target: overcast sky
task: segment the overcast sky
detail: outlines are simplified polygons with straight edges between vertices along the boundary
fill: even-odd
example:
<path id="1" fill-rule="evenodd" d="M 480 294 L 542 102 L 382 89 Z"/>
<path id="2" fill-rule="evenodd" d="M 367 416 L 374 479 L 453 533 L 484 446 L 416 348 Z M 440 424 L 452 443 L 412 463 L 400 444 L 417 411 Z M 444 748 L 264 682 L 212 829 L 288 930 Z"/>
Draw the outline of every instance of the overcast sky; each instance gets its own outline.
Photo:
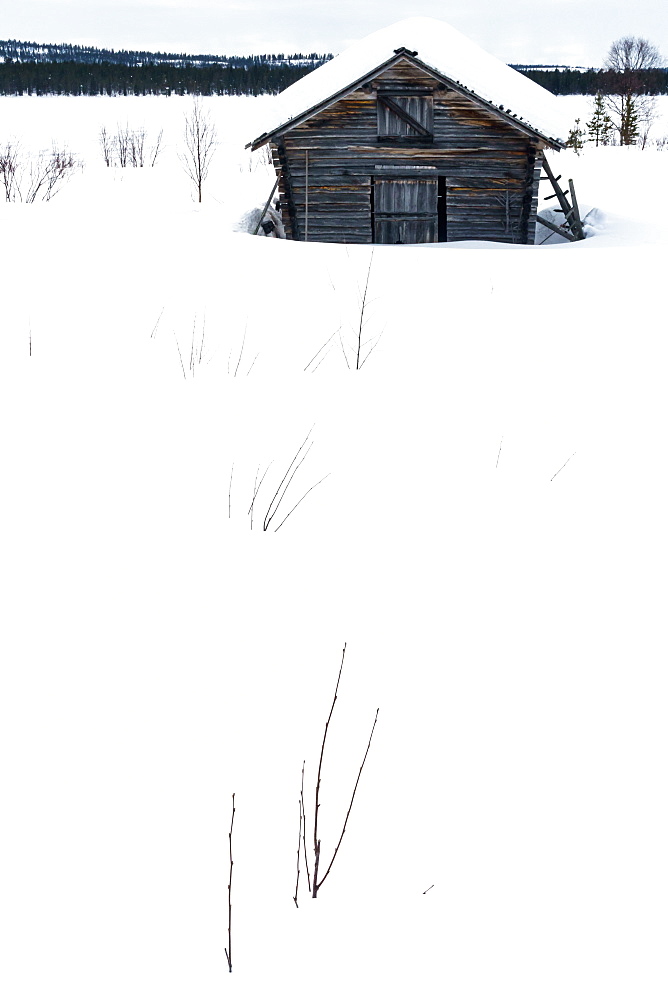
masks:
<path id="1" fill-rule="evenodd" d="M 66 42 L 104 47 L 197 53 L 242 54 L 270 52 L 323 51 L 337 52 L 372 31 L 408 16 L 431 16 L 445 20 L 505 62 L 553 63 L 601 66 L 611 41 L 625 34 L 645 36 L 660 49 L 668 65 L 668 22 L 664 0 L 504 0 L 422 0 L 415 4 L 394 0 L 269 0 L 57 0 L 0 0 L 0 38 L 30 41 Z"/>

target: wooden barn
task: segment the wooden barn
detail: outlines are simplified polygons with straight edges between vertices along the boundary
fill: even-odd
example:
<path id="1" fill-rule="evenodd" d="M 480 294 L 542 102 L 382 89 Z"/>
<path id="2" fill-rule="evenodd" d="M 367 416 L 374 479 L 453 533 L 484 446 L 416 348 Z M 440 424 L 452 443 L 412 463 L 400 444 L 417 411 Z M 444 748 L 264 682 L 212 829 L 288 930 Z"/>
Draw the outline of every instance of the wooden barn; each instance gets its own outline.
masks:
<path id="1" fill-rule="evenodd" d="M 533 244 L 543 151 L 562 149 L 564 132 L 556 97 L 490 55 L 448 25 L 434 19 L 412 18 L 375 33 L 298 81 L 279 96 L 272 126 L 248 145 L 255 151 L 268 143 L 277 173 L 280 211 L 287 238 L 302 241 L 387 244 L 480 240 Z"/>

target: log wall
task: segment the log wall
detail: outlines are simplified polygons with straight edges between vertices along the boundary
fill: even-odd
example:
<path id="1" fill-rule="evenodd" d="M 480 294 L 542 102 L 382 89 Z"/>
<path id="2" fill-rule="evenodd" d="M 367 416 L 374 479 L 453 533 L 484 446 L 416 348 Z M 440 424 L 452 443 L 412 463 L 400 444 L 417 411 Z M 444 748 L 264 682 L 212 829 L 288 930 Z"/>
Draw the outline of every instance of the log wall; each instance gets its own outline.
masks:
<path id="1" fill-rule="evenodd" d="M 376 77 L 372 84 L 355 92 L 274 139 L 272 147 L 275 166 L 281 170 L 280 197 L 287 238 L 327 242 L 373 243 L 374 177 L 395 167 L 399 178 L 403 168 L 427 168 L 445 178 L 447 230 L 447 241 L 476 239 L 526 243 L 534 240 L 542 145 L 512 125 L 407 63 L 400 63 Z M 379 122 L 376 96 L 378 92 L 433 95 L 433 139 L 402 137 L 378 138 Z"/>

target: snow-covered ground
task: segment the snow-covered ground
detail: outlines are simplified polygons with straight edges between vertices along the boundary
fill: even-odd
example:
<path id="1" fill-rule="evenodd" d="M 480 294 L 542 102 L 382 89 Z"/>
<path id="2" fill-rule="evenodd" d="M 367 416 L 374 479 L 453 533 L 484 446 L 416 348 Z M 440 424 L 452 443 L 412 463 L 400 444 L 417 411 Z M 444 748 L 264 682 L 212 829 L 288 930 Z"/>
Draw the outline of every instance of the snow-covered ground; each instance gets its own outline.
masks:
<path id="1" fill-rule="evenodd" d="M 490 998 L 664 998 L 668 819 L 666 803 L 666 410 L 665 281 L 668 216 L 663 195 L 668 151 L 609 148 L 554 156 L 559 172 L 574 179 L 583 209 L 596 208 L 596 234 L 578 245 L 369 247 L 290 243 L 234 231 L 271 191 L 270 169 L 259 153 L 251 158 L 242 145 L 262 131 L 272 98 L 207 100 L 222 139 L 199 207 L 178 159 L 186 98 L 1 98 L 0 142 L 14 136 L 33 151 L 64 140 L 86 164 L 49 204 L 0 204 L 2 311 L 0 351 L 0 555 L 2 594 L 0 721 L 0 985 L 7 1000 L 303 996 Z M 312 818 L 317 762 L 345 641 L 346 659 L 323 762 L 320 825 L 325 864 L 336 844 L 378 706 L 380 715 L 341 849 L 318 899 L 294 902 L 301 765 L 306 758 L 306 809 Z M 98 145 L 98 129 L 126 123 L 164 134 L 165 148 L 154 169 L 106 169 Z M 228 841 L 234 792 L 233 975 L 227 971 Z M 283 476 L 304 440 L 303 458 L 267 530 Z M 363 367 L 355 371 L 360 325 Z"/>

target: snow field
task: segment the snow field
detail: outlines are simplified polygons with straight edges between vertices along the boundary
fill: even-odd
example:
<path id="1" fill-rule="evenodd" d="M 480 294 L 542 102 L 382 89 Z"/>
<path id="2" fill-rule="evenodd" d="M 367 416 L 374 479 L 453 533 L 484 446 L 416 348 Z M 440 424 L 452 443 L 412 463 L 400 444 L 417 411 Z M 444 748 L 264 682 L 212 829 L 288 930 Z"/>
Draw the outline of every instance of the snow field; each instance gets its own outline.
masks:
<path id="1" fill-rule="evenodd" d="M 0 755 L 3 994 L 15 1000 L 65 994 L 71 997 L 257 997 L 272 993 L 352 994 L 547 997 L 663 997 L 667 814 L 660 790 L 665 782 L 665 365 L 664 326 L 665 214 L 657 194 L 664 153 L 611 149 L 559 156 L 559 168 L 601 213 L 601 233 L 579 246 L 392 248 L 370 248 L 293 244 L 230 231 L 265 196 L 268 174 L 230 142 L 201 209 L 193 204 L 174 149 L 154 171 L 112 171 L 90 164 L 49 205 L 1 205 L 3 300 L 0 381 L 3 600 Z M 307 808 L 312 808 L 318 754 L 344 642 L 347 657 L 323 766 L 323 854 L 331 856 L 378 705 L 380 717 L 341 851 L 318 900 L 294 902 L 299 780 L 305 757 Z M 170 122 L 177 137 L 184 102 L 132 99 L 92 105 L 66 98 L 0 104 L 22 110 L 26 146 L 47 143 L 59 120 L 78 151 L 93 150 L 100 121 Z M 277 532 L 249 529 L 255 476 L 272 462 L 255 504 L 263 515 L 288 465 L 309 432 L 314 445 L 288 488 L 284 512 L 325 475 Z M 263 99 L 212 102 L 243 140 L 257 133 Z M 233 975 L 227 973 L 227 838 L 235 791 Z M 364 336 L 374 348 L 361 372 L 349 371 L 367 276 Z"/>

